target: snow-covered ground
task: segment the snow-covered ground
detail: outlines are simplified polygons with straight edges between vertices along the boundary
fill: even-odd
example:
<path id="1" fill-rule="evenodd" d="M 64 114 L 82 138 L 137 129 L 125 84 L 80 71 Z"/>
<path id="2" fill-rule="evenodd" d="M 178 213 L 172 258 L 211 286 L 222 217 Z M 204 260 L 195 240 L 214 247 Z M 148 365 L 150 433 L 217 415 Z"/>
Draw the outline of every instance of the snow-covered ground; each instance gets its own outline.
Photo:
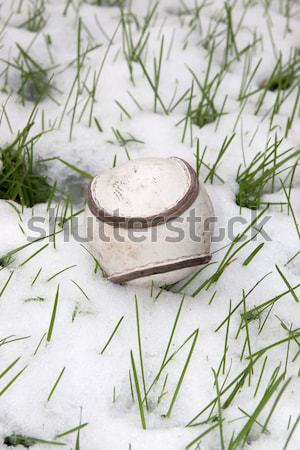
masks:
<path id="1" fill-rule="evenodd" d="M 123 25 L 117 6 L 94 5 L 78 0 L 44 0 L 44 26 L 35 32 L 28 29 L 28 13 L 36 2 L 4 0 L 0 8 L 1 100 L 0 147 L 6 147 L 27 122 L 35 103 L 19 95 L 20 71 L 14 67 L 22 49 L 48 71 L 53 88 L 39 103 L 31 135 L 48 130 L 34 145 L 35 160 L 57 157 L 93 175 L 131 158 L 174 155 L 183 158 L 196 168 L 197 138 L 203 162 L 199 177 L 204 180 L 218 158 L 223 141 L 235 134 L 228 148 L 216 166 L 216 175 L 205 182 L 218 219 L 216 234 L 221 226 L 227 231 L 222 239 L 214 239 L 212 262 L 188 284 L 181 282 L 170 290 L 113 285 L 103 278 L 86 246 L 74 238 L 64 239 L 63 233 L 56 234 L 55 241 L 45 238 L 14 253 L 12 261 L 0 268 L 0 446 L 5 449 L 4 438 L 15 433 L 53 442 L 35 442 L 34 448 L 49 448 L 58 443 L 81 450 L 180 450 L 202 435 L 190 448 L 218 450 L 246 447 L 255 450 L 299 450 L 300 444 L 299 403 L 300 394 L 299 341 L 300 314 L 297 294 L 300 281 L 300 255 L 289 261 L 299 250 L 299 233 L 296 226 L 300 213 L 300 173 L 295 165 L 298 155 L 286 163 L 295 167 L 292 183 L 288 184 L 289 169 L 277 176 L 272 189 L 267 185 L 262 200 L 285 205 L 271 205 L 264 215 L 270 217 L 262 229 L 269 235 L 260 234 L 237 252 L 216 282 L 197 289 L 216 271 L 231 243 L 228 231 L 233 217 L 244 218 L 234 224 L 234 235 L 242 231 L 255 218 L 255 212 L 237 205 L 235 199 L 238 188 L 236 177 L 239 166 L 246 167 L 257 153 L 265 150 L 267 143 L 283 137 L 278 154 L 293 146 L 295 153 L 299 146 L 299 105 L 297 101 L 299 71 L 294 77 L 290 94 L 270 121 L 279 90 L 268 90 L 258 111 L 259 86 L 269 79 L 281 53 L 285 65 L 292 50 L 300 47 L 300 2 L 287 0 L 235 0 L 225 8 L 222 1 L 160 0 L 142 36 L 143 18 L 156 7 L 145 0 L 135 0 L 125 7 Z M 47 231 L 48 215 L 46 203 L 21 210 L 21 206 L 0 199 L 0 258 L 39 236 L 30 227 L 30 217 L 46 218 L 43 227 Z M 190 99 L 196 109 L 214 41 L 215 45 L 211 63 L 210 81 L 225 67 L 214 101 L 216 109 L 224 113 L 201 128 L 185 119 Z M 73 213 L 82 208 L 87 180 L 57 159 L 38 166 L 63 196 L 73 192 Z M 130 353 L 132 349 L 140 388 L 143 394 L 135 299 L 138 303 L 142 356 L 146 389 L 151 388 L 143 405 L 147 430 L 142 428 Z M 135 46 L 141 36 L 145 44 L 138 57 L 128 58 L 129 22 Z M 156 109 L 154 92 L 144 70 L 154 80 L 153 64 L 158 67 L 161 54 L 161 66 Z M 185 297 L 167 355 L 164 359 L 178 309 L 185 292 Z M 248 265 L 242 265 L 260 242 L 264 244 Z M 291 207 L 288 215 L 287 200 L 279 179 L 285 181 Z M 269 300 L 267 307 L 254 312 L 240 315 Z M 49 330 L 56 298 L 57 308 L 51 337 Z M 295 117 L 287 134 L 286 124 L 295 106 Z M 246 101 L 239 100 L 241 84 L 246 85 Z M 65 205 L 54 200 L 51 207 L 62 212 Z M 121 321 L 108 346 L 101 352 L 122 317 Z M 237 241 L 230 255 L 242 244 Z M 73 428 L 74 432 L 55 438 Z M 82 227 L 83 214 L 78 215 Z"/>

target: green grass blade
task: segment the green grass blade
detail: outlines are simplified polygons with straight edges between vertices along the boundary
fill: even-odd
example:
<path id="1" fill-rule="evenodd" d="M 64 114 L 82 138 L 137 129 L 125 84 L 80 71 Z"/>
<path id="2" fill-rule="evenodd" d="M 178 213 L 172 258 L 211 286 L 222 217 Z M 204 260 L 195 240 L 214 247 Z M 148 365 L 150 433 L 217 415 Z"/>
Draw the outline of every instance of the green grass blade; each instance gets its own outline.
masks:
<path id="1" fill-rule="evenodd" d="M 14 271 L 12 271 L 7 279 L 7 280 L 4 285 L 0 292 L 0 299 L 1 297 L 4 293 L 13 275 Z"/>
<path id="2" fill-rule="evenodd" d="M 47 279 L 47 283 L 48 282 L 52 280 L 56 277 L 68 270 L 77 266 L 76 264 L 74 265 L 72 265 L 65 268 L 56 273 Z"/>
<path id="3" fill-rule="evenodd" d="M 56 389 L 58 384 L 62 377 L 65 370 L 65 368 L 64 366 L 60 373 L 51 390 L 48 396 L 47 401 L 49 402 L 54 393 L 54 392 Z"/>
<path id="4" fill-rule="evenodd" d="M 246 266 L 250 264 L 250 263 L 253 259 L 264 246 L 266 244 L 262 243 L 255 248 L 245 260 L 243 263 L 243 266 Z"/>
<path id="5" fill-rule="evenodd" d="M 170 417 L 181 386 L 188 367 L 190 361 L 196 344 L 198 337 L 199 331 L 198 329 L 192 334 L 194 334 L 194 338 L 187 358 L 182 371 L 179 379 L 174 393 L 172 399 L 170 403 L 169 408 L 166 414 L 167 417 Z"/>
<path id="6" fill-rule="evenodd" d="M 102 356 L 109 345 L 111 341 L 116 333 L 124 318 L 124 316 L 122 316 L 119 320 L 114 329 L 112 333 L 104 346 L 101 351 L 101 354 Z"/>
<path id="7" fill-rule="evenodd" d="M 56 435 L 55 438 L 59 438 L 64 437 L 77 431 L 82 429 L 88 425 L 88 423 L 87 422 L 80 425 L 66 431 L 62 433 Z"/>
<path id="8" fill-rule="evenodd" d="M 130 352 L 132 369 L 133 373 L 134 380 L 137 396 L 139 408 L 140 417 L 142 425 L 142 427 L 145 431 L 146 427 L 146 424 L 143 406 L 143 401 L 142 401 L 140 388 L 137 373 L 135 363 L 132 350 Z"/>
<path id="9" fill-rule="evenodd" d="M 200 440 L 206 435 L 208 434 L 216 428 L 219 427 L 219 423 L 216 424 L 210 427 L 202 433 L 199 435 L 188 444 L 186 445 L 185 449 L 187 450 L 192 447 Z"/>
<path id="10" fill-rule="evenodd" d="M 16 374 L 18 375 L 15 375 L 12 379 L 0 392 L 0 398 L 12 385 L 21 375 L 27 368 L 27 366 L 25 366 L 21 371 Z"/>
<path id="11" fill-rule="evenodd" d="M 48 247 L 49 244 L 47 243 L 35 252 L 33 254 L 20 264 L 20 267 L 22 267 L 33 258 L 41 252 Z"/>
<path id="12" fill-rule="evenodd" d="M 140 365 L 142 377 L 143 388 L 144 394 L 144 398 L 147 411 L 149 410 L 147 395 L 147 391 L 146 386 L 144 369 L 143 356 L 141 338 L 141 333 L 139 316 L 139 312 L 137 296 L 135 294 L 135 302 L 136 322 L 137 331 L 138 343 L 139 355 Z"/>
<path id="13" fill-rule="evenodd" d="M 0 379 L 4 376 L 14 367 L 16 363 L 20 360 L 21 356 L 19 357 L 12 362 L 7 368 L 3 370 L 4 371 L 0 373 Z"/>
<path id="14" fill-rule="evenodd" d="M 59 296 L 59 286 L 58 284 L 55 296 L 53 308 L 51 318 L 47 335 L 47 342 L 50 342 L 52 337 L 53 329 L 56 316 L 57 307 Z"/>
<path id="15" fill-rule="evenodd" d="M 292 295 L 294 299 L 297 303 L 299 303 L 299 299 L 295 291 L 285 276 L 279 268 L 278 265 L 275 265 L 278 272 L 281 277 Z"/>
<path id="16" fill-rule="evenodd" d="M 300 414 L 299 414 L 289 434 L 284 446 L 282 450 L 286 450 L 288 447 L 288 446 L 293 434 L 295 431 L 300 421 Z"/>

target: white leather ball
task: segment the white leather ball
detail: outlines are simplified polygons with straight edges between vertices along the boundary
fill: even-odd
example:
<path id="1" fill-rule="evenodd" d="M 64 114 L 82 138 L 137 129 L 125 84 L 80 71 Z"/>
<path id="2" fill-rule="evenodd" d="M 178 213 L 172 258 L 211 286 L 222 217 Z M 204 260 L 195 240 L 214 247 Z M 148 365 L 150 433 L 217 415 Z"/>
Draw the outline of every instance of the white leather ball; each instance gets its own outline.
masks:
<path id="1" fill-rule="evenodd" d="M 126 283 L 142 285 L 154 284 L 160 286 L 174 283 L 191 274 L 197 266 L 208 263 L 211 259 L 210 250 L 214 211 L 208 195 L 202 183 L 200 183 L 195 172 L 187 162 L 179 158 L 145 158 L 129 161 L 115 168 L 106 171 L 93 178 L 88 190 L 88 200 L 86 210 L 86 223 L 90 249 L 111 281 L 117 283 Z"/>

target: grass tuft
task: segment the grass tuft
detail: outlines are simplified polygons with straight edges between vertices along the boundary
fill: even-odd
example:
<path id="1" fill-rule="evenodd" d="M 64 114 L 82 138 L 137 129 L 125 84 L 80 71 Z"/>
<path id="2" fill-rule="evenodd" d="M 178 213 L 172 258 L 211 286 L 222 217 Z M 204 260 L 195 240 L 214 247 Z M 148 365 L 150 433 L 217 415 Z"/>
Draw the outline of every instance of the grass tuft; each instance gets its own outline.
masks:
<path id="1" fill-rule="evenodd" d="M 29 52 L 25 50 L 17 43 L 17 47 L 19 52 L 18 56 L 12 61 L 14 62 L 2 60 L 7 66 L 7 71 L 9 67 L 14 69 L 19 76 L 19 86 L 17 92 L 20 97 L 22 105 L 27 101 L 38 103 L 43 99 L 47 97 L 59 106 L 59 102 L 53 97 L 53 91 L 61 93 L 54 85 L 52 82 L 53 75 L 52 73 L 55 66 L 45 68 L 38 62 L 33 57 Z"/>
<path id="2" fill-rule="evenodd" d="M 32 438 L 19 434 L 13 434 L 9 436 L 6 436 L 4 439 L 4 445 L 8 446 L 9 447 L 14 446 L 12 447 L 21 446 L 28 448 L 34 445 L 35 444 L 35 440 Z"/>
<path id="3" fill-rule="evenodd" d="M 275 136 L 274 140 L 264 151 L 258 152 L 249 165 L 242 171 L 239 170 L 236 178 L 239 188 L 236 197 L 236 202 L 239 206 L 257 210 L 263 205 L 262 197 L 267 187 L 270 187 L 272 192 L 274 192 L 275 182 L 279 175 L 290 169 L 289 163 L 293 161 L 294 158 L 299 157 L 300 153 L 299 149 L 290 148 L 278 154 L 279 147 L 282 142 L 282 139 L 278 140 L 277 136 Z"/>
<path id="4" fill-rule="evenodd" d="M 45 16 L 45 0 L 31 0 L 30 3 L 28 10 L 28 19 L 20 25 L 20 28 L 25 28 L 29 31 L 34 32 L 38 32 L 42 29 L 43 29 L 46 23 Z"/>
<path id="5" fill-rule="evenodd" d="M 6 436 L 4 440 L 4 444 L 9 447 L 10 446 L 16 447 L 18 446 L 22 446 L 26 448 L 29 448 L 33 446 L 38 443 L 56 446 L 64 446 L 67 444 L 60 442 L 54 441 L 50 441 L 33 437 L 23 435 L 19 434 L 13 434 L 9 436 Z"/>
<path id="6" fill-rule="evenodd" d="M 34 144 L 41 135 L 29 138 L 29 134 L 34 122 L 29 122 L 21 132 L 19 132 L 15 140 L 4 148 L 0 148 L 0 152 L 2 156 L 3 168 L 0 174 L 0 199 L 11 200 L 19 203 L 23 206 L 31 207 L 38 203 L 42 203 L 47 201 L 51 192 L 51 188 L 45 177 L 37 172 L 35 167 L 33 155 L 33 148 Z"/>
<path id="7" fill-rule="evenodd" d="M 286 64 L 283 64 L 281 55 L 280 55 L 271 75 L 269 79 L 264 81 L 261 86 L 261 87 L 270 91 L 285 90 L 289 89 L 292 85 L 299 75 L 300 69 L 300 61 L 298 53 L 294 53 L 290 58 Z"/>

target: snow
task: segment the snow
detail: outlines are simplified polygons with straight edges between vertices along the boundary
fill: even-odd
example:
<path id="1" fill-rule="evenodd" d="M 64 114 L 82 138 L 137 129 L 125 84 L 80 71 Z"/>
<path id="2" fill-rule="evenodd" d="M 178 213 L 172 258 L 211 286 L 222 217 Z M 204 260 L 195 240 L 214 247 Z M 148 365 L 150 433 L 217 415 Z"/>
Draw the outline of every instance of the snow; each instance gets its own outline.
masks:
<path id="1" fill-rule="evenodd" d="M 186 427 L 187 423 L 216 396 L 212 368 L 217 371 L 224 351 L 226 325 L 215 331 L 228 314 L 230 302 L 233 308 L 256 283 L 269 273 L 246 299 L 247 310 L 287 290 L 275 266 L 279 266 L 293 287 L 300 283 L 299 256 L 286 266 L 286 262 L 299 250 L 299 238 L 291 215 L 287 215 L 287 209 L 274 206 L 268 212 L 270 219 L 263 228 L 271 240 L 265 241 L 262 236 L 245 246 L 215 284 L 195 297 L 190 296 L 213 272 L 225 253 L 224 246 L 230 242 L 229 233 L 213 242 L 213 262 L 185 290 L 185 299 L 170 352 L 175 351 L 193 331 L 199 329 L 198 340 L 170 418 L 165 417 L 189 351 L 191 340 L 170 362 L 149 397 L 149 411 L 146 415 L 147 430 L 142 430 L 137 402 L 132 402 L 129 379 L 131 348 L 140 375 L 135 307 L 135 295 L 138 300 L 146 384 L 150 385 L 160 368 L 182 294 L 164 290 L 156 297 L 159 291 L 135 287 L 113 285 L 94 271 L 94 262 L 84 244 L 71 237 L 66 243 L 62 232 L 42 251 L 25 264 L 26 259 L 47 243 L 47 239 L 35 243 L 14 254 L 14 262 L 0 270 L 0 292 L 12 272 L 12 277 L 0 300 L 0 319 L 1 339 L 10 336 L 23 339 L 10 342 L 1 341 L 0 374 L 19 356 L 14 367 L 0 379 L 0 392 L 25 367 L 23 372 L 0 398 L 0 438 L 16 433 L 52 441 L 56 435 L 79 425 L 80 420 L 89 424 L 80 431 L 80 450 L 161 450 L 180 450 L 210 426 L 212 422 L 196 427 Z M 181 142 L 183 126 L 176 126 L 186 112 L 187 102 L 183 102 L 169 115 L 153 112 L 153 93 L 138 64 L 134 63 L 134 86 L 130 80 L 127 64 L 122 53 L 122 35 L 119 27 L 104 64 L 96 94 L 93 116 L 99 120 L 103 129 L 101 134 L 94 123 L 89 127 L 89 106 L 79 123 L 78 118 L 87 94 L 78 108 L 71 142 L 69 138 L 74 92 L 60 127 L 55 127 L 35 144 L 35 157 L 40 160 L 57 156 L 94 175 L 112 167 L 115 154 L 117 165 L 127 160 L 125 148 L 117 144 L 112 128 L 117 129 L 126 136 L 130 133 L 145 144 L 133 142 L 125 146 L 131 158 L 162 156 L 176 156 L 185 159 L 195 168 L 196 139 L 199 138 L 201 152 L 207 144 L 205 163 L 213 164 L 226 135 L 230 137 L 241 107 L 237 99 L 243 68 L 242 62 L 235 62 L 224 76 L 216 100 L 217 108 L 221 107 L 226 93 L 228 97 L 217 131 L 215 122 L 200 128 L 193 126 L 193 142 L 190 146 L 190 134 Z M 47 24 L 38 34 L 19 27 L 27 18 L 28 3 L 24 0 L 21 13 L 17 13 L 17 2 L 4 2 L 1 6 L 1 24 L 14 12 L 2 38 L 0 73 L 6 67 L 3 61 L 18 56 L 16 41 L 25 49 L 31 45 L 30 52 L 44 67 L 52 66 L 45 44 L 45 35 L 51 35 L 51 52 L 57 68 L 53 69 L 55 86 L 62 93 L 53 92 L 61 106 L 46 98 L 41 101 L 32 133 L 40 133 L 43 113 L 47 127 L 59 122 L 77 67 L 68 65 L 76 56 L 77 1 L 63 16 L 65 1 L 47 0 L 46 5 Z M 207 63 L 207 53 L 200 43 L 199 31 L 190 32 L 189 15 L 179 18 L 175 13 L 183 8 L 180 1 L 160 0 L 157 17 L 151 26 L 147 52 L 147 67 L 152 72 L 152 55 L 158 56 L 163 34 L 166 53 L 175 32 L 174 42 L 168 57 L 163 60 L 159 92 L 168 105 L 177 84 L 179 95 L 191 87 L 192 76 L 189 67 L 203 79 Z M 246 222 L 233 225 L 235 235 L 254 219 L 253 212 L 235 204 L 237 168 L 244 162 L 240 137 L 243 132 L 245 159 L 248 164 L 258 151 L 264 150 L 269 134 L 268 120 L 263 118 L 276 97 L 276 92 L 269 92 L 259 115 L 254 115 L 254 97 L 248 101 L 235 130 L 236 134 L 217 171 L 225 182 L 205 183 L 221 227 L 226 227 L 230 218 L 242 215 Z M 286 33 L 286 18 L 280 11 L 280 2 L 273 1 L 267 12 L 261 2 L 249 2 L 237 41 L 240 49 L 252 41 L 254 30 L 263 39 L 253 56 L 252 69 L 262 57 L 262 63 L 252 81 L 252 91 L 270 75 L 276 60 L 267 24 L 270 24 L 277 50 L 286 62 L 292 48 L 299 45 L 300 29 L 299 2 L 291 2 L 293 13 Z M 245 448 L 281 450 L 299 413 L 299 359 L 293 359 L 300 345 L 291 340 L 285 380 L 291 379 L 268 424 L 268 433 L 262 433 L 259 424 L 253 427 Z M 240 409 L 252 414 L 267 386 L 274 369 L 281 363 L 280 374 L 285 369 L 287 342 L 267 352 L 268 358 L 259 389 L 255 398 L 254 393 L 265 355 L 255 365 L 251 385 L 247 381 L 229 407 L 223 410 L 225 443 L 229 443 L 233 429 L 237 433 L 246 422 Z M 119 24 L 119 9 L 114 7 L 80 4 L 80 15 L 82 19 L 82 50 L 89 44 L 86 28 L 101 47 L 89 53 L 81 77 L 88 73 L 87 86 L 92 87 L 94 71 L 98 71 L 108 46 L 108 40 L 95 21 L 95 17 L 110 38 Z M 31 216 L 46 218 L 42 228 L 49 233 L 47 205 L 36 205 L 33 209 L 25 208 L 20 217 L 10 203 L 0 200 L 0 256 L 28 242 L 27 237 L 39 237 L 28 226 Z M 249 322 L 252 353 L 288 336 L 278 318 L 296 330 L 299 326 L 299 305 L 290 293 L 276 302 L 261 333 L 257 320 Z M 14 134 L 25 126 L 34 104 L 28 100 L 23 107 L 17 94 L 18 74 L 11 68 L 8 75 L 8 87 L 12 92 L 0 92 L 0 104 L 4 105 L 14 133 L 1 113 L 0 147 L 13 140 Z M 245 328 L 236 336 L 240 323 L 241 304 L 230 320 L 225 376 L 220 372 L 219 383 L 221 387 L 230 366 L 230 381 L 248 365 L 248 359 L 240 358 L 245 340 Z M 76 192 L 75 206 L 80 209 L 84 202 L 84 189 L 87 182 L 58 161 L 45 163 L 50 182 L 56 180 L 63 193 Z M 295 90 L 275 118 L 276 131 L 281 136 L 295 100 Z M 201 26 L 207 31 L 211 19 L 222 11 L 222 2 L 213 0 L 201 11 Z M 299 148 L 299 120 L 298 115 L 280 150 L 292 147 Z M 36 349 L 42 337 L 48 330 L 58 283 L 59 298 L 51 342 L 47 343 L 45 336 L 36 354 Z M 295 173 L 291 199 L 297 218 L 300 214 L 300 170 Z M 202 439 L 200 448 L 204 450 L 221 449 L 217 428 Z M 131 9 L 141 17 L 147 12 L 148 1 L 134 0 Z M 220 69 L 225 43 L 218 47 L 212 68 L 214 74 Z M 288 450 L 299 450 L 300 440 L 300 425 L 295 431 L 288 445 Z M 275 193 L 265 193 L 268 201 L 286 201 L 278 182 Z M 238 24 L 245 8 L 240 0 L 233 9 L 234 26 Z M 263 241 L 265 245 L 248 266 L 243 266 L 244 260 Z M 103 355 L 101 351 L 122 315 L 123 321 Z M 75 448 L 76 432 L 58 440 L 67 444 L 67 448 Z M 263 424 L 277 395 L 276 393 L 257 420 Z M 49 402 L 47 397 L 64 366 L 65 370 Z M 156 404 L 168 372 L 166 395 Z M 118 108 L 115 99 L 129 111 L 130 119 Z M 34 449 L 53 448 L 48 444 L 36 443 Z M 129 98 L 128 91 L 137 99 L 143 111 Z M 79 218 L 79 233 L 83 235 L 83 214 Z M 68 270 L 48 281 L 54 274 L 70 266 Z M 40 267 L 41 272 L 35 283 L 31 285 Z M 210 409 L 199 420 L 207 420 Z M 43 301 L 26 300 L 42 296 Z M 193 9 L 193 0 L 184 3 Z M 87 300 L 75 283 L 88 295 Z M 189 43 L 184 51 L 183 44 L 187 38 Z"/>

